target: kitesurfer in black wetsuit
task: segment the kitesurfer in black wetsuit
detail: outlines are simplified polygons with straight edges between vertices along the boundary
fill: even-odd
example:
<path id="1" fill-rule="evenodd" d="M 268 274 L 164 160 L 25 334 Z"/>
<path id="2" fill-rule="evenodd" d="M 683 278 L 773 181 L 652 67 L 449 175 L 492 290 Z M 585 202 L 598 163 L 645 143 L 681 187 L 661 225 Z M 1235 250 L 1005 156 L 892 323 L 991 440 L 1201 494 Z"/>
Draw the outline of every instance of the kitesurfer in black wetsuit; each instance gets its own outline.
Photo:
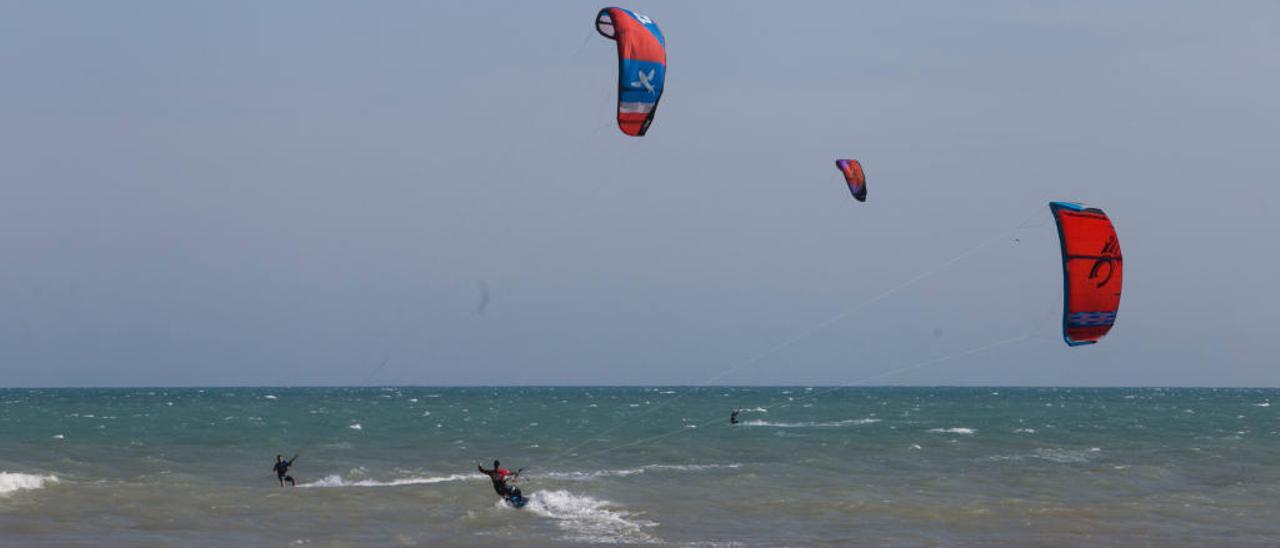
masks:
<path id="1" fill-rule="evenodd" d="M 730 422 L 732 424 L 739 424 L 738 416 L 741 410 L 739 409 L 735 409 L 731 411 Z"/>
<path id="2" fill-rule="evenodd" d="M 509 470 L 501 467 L 499 460 L 493 461 L 493 469 L 488 470 L 484 469 L 482 465 L 478 465 L 479 472 L 488 476 L 492 483 L 494 489 L 497 494 L 504 499 L 517 498 L 522 496 L 519 488 L 509 485 L 507 481 L 513 481 L 519 476 L 520 469 L 513 473 Z"/>
<path id="3" fill-rule="evenodd" d="M 290 460 L 284 460 L 282 456 L 278 454 L 273 470 L 277 475 L 280 486 L 284 487 L 286 483 L 291 487 L 295 485 L 295 481 L 293 477 L 287 474 L 289 469 L 297 458 L 297 454 Z"/>

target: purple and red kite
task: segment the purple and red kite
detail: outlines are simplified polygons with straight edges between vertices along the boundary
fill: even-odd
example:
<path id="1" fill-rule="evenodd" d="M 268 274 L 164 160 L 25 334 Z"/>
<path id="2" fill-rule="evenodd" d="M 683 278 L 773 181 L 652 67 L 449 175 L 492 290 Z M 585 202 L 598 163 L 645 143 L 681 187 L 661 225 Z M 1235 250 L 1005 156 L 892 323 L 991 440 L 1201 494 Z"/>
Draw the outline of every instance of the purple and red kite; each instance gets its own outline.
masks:
<path id="1" fill-rule="evenodd" d="M 836 161 L 836 165 L 843 175 L 850 192 L 857 201 L 862 202 L 866 201 L 867 190 L 865 176 L 861 165 L 857 160 L 849 159 L 840 159 Z"/>

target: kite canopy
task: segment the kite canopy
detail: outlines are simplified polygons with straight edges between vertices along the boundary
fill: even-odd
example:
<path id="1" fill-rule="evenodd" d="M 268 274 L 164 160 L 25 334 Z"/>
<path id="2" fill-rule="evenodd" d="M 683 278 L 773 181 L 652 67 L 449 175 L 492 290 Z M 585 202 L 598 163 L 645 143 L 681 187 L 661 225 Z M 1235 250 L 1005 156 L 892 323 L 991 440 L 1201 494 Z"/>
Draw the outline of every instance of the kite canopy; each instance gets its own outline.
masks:
<path id="1" fill-rule="evenodd" d="M 602 35 L 616 41 L 619 61 L 618 82 L 618 103 L 617 118 L 619 127 L 623 133 L 633 136 L 644 136 L 652 121 L 664 87 L 666 64 L 665 42 L 661 30 L 650 18 L 622 8 L 610 7 L 599 11 L 596 18 L 596 29 Z"/>
<path id="2" fill-rule="evenodd" d="M 1102 210 L 1068 202 L 1050 202 L 1050 207 L 1058 228 L 1063 259 L 1064 293 L 1063 335 L 1067 345 L 1074 346 L 1096 343 L 1108 333 L 1115 321 L 1120 301 L 1123 279 L 1123 260 L 1116 232 L 1108 217 Z"/>
<path id="3" fill-rule="evenodd" d="M 865 176 L 861 165 L 857 160 L 849 159 L 840 159 L 836 161 L 836 165 L 843 175 L 850 191 L 854 198 L 860 202 L 865 202 L 867 191 Z"/>

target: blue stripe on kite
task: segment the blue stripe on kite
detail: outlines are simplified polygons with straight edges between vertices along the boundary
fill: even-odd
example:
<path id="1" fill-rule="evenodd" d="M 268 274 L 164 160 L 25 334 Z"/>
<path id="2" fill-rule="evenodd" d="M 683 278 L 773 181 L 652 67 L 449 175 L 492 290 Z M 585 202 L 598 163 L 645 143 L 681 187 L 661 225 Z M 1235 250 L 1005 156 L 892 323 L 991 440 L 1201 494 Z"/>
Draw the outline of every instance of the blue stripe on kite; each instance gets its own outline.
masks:
<path id="1" fill-rule="evenodd" d="M 1076 211 L 1082 211 L 1086 209 L 1083 204 L 1072 202 L 1068 202 L 1056 201 L 1050 203 L 1051 208 L 1055 206 L 1059 208 L 1068 209 Z"/>
<path id="2" fill-rule="evenodd" d="M 1107 326 L 1113 325 L 1116 319 L 1116 312 L 1111 312 L 1100 311 L 1096 312 L 1081 312 L 1070 314 L 1067 318 L 1067 327 L 1084 327 Z"/>

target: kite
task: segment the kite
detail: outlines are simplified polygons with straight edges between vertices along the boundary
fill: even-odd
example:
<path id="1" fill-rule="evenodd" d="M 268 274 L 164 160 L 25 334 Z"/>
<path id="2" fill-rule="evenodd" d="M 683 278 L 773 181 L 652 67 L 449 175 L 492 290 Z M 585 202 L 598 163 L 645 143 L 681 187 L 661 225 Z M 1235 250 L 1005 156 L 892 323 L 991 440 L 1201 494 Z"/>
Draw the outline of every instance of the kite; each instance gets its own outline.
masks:
<path id="1" fill-rule="evenodd" d="M 836 165 L 843 175 L 847 185 L 853 197 L 860 202 L 865 202 L 867 191 L 865 176 L 861 165 L 857 160 L 849 159 L 840 159 L 836 161 Z"/>
<path id="2" fill-rule="evenodd" d="M 1051 202 L 1049 206 L 1057 224 L 1062 253 L 1064 290 L 1063 337 L 1069 347 L 1096 343 L 1106 335 L 1115 323 L 1120 301 L 1123 282 L 1123 260 L 1116 232 L 1110 220 L 1102 210 L 1068 202 Z"/>
<path id="3" fill-rule="evenodd" d="M 653 119 L 664 88 L 666 68 L 666 54 L 664 37 L 658 26 L 648 17 L 622 8 L 608 7 L 599 11 L 596 18 L 596 30 L 602 35 L 616 42 L 619 62 L 617 119 L 620 130 L 625 134 L 638 137 L 646 134 Z"/>

